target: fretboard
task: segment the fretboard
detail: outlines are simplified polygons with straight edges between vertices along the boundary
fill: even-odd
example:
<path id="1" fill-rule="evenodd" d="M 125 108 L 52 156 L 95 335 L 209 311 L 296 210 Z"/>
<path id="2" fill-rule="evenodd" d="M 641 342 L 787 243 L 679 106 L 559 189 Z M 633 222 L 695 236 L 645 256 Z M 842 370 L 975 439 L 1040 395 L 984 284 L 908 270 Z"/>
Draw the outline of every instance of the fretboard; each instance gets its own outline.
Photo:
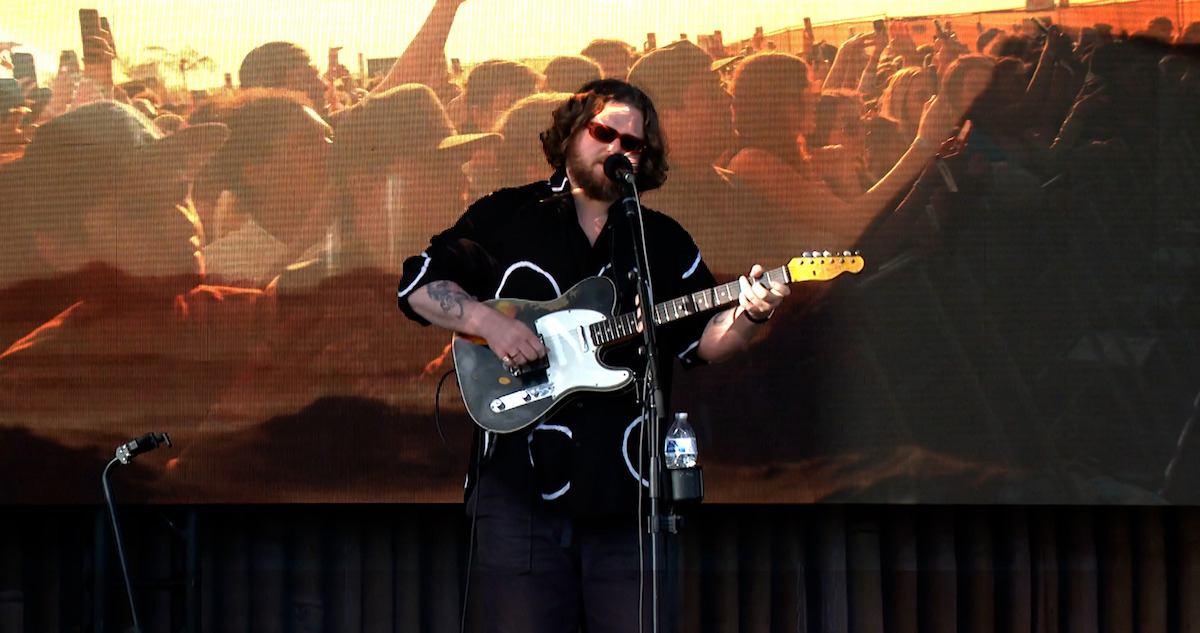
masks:
<path id="1" fill-rule="evenodd" d="M 702 313 L 736 302 L 740 294 L 740 281 L 736 280 L 719 286 L 680 297 L 655 305 L 653 313 L 655 324 L 661 325 L 690 316 Z M 637 313 L 631 312 L 607 319 L 590 325 L 589 330 L 593 344 L 601 346 L 630 338 L 637 334 Z M 792 282 L 786 266 L 764 272 L 760 279 L 766 283 L 776 281 L 786 284 Z"/>

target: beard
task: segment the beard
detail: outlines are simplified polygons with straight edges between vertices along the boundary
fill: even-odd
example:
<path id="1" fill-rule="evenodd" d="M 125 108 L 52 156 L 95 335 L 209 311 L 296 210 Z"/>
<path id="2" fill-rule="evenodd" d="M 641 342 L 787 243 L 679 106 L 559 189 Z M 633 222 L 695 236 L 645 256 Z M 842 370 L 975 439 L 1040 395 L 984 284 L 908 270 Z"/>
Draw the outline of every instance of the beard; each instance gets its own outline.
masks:
<path id="1" fill-rule="evenodd" d="M 600 201 L 615 201 L 621 196 L 621 190 L 619 185 L 603 175 L 597 177 L 591 166 L 577 155 L 573 154 L 567 157 L 567 167 L 573 185 L 578 187 L 590 198 Z"/>

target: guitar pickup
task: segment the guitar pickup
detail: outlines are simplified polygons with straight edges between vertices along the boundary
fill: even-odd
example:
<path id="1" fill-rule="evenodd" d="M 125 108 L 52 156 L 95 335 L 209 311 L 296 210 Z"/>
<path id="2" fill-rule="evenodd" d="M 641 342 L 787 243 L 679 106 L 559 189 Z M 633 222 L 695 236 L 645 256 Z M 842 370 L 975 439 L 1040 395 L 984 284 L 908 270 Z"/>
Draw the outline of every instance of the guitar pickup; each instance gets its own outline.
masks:
<path id="1" fill-rule="evenodd" d="M 550 362 L 547 355 L 532 362 L 526 364 L 515 366 L 508 369 L 513 376 L 518 377 L 529 374 L 544 372 L 550 368 Z"/>
<path id="2" fill-rule="evenodd" d="M 552 397 L 554 393 L 554 386 L 550 383 L 542 383 L 493 399 L 488 406 L 494 413 L 498 413 Z"/>

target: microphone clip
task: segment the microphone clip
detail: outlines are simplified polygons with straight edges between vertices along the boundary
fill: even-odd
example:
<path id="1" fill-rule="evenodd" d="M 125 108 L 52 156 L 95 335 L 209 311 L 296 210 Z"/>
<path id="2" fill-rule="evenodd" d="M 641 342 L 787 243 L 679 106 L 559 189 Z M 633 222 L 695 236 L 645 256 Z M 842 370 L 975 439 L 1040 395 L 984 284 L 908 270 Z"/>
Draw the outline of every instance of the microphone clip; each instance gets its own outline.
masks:
<path id="1" fill-rule="evenodd" d="M 151 432 L 117 447 L 115 454 L 116 459 L 123 464 L 129 464 L 132 459 L 138 455 L 155 449 L 161 444 L 172 446 L 171 440 L 166 432 L 156 434 Z"/>

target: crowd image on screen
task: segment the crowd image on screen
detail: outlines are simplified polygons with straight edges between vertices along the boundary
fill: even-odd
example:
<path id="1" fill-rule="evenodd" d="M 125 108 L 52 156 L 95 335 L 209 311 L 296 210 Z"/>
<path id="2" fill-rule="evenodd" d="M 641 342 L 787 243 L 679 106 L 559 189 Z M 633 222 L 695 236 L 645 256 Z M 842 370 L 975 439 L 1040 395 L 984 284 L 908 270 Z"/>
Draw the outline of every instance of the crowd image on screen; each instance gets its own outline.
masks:
<path id="1" fill-rule="evenodd" d="M 988 322 L 1019 379 L 1036 384 L 1070 348 L 1079 330 L 1033 306 L 1073 299 L 1114 331 L 1138 327 L 1180 333 L 1172 348 L 1196 352 L 1197 264 L 1178 254 L 1200 245 L 1199 175 L 1200 23 L 1155 16 L 1141 24 L 1068 26 L 1026 19 L 954 29 L 891 18 L 883 28 L 824 39 L 761 36 L 727 44 L 660 37 L 653 45 L 601 38 L 537 59 L 486 59 L 451 65 L 446 43 L 463 0 L 436 0 L 413 40 L 397 43 L 393 67 L 371 78 L 340 65 L 318 67 L 325 54 L 285 41 L 265 41 L 248 51 L 224 87 L 191 92 L 153 80 L 121 80 L 111 33 L 95 38 L 36 82 L 0 75 L 0 425 L 52 436 L 66 428 L 86 428 L 98 435 L 142 432 L 139 422 L 160 412 L 172 433 L 216 429 L 244 399 L 271 399 L 253 415 L 292 415 L 323 397 L 348 396 L 400 407 L 379 385 L 424 378 L 443 349 L 430 341 L 389 346 L 361 329 L 349 335 L 314 319 L 389 310 L 374 291 L 396 281 L 402 263 L 482 196 L 551 177 L 542 141 L 554 111 L 582 86 L 602 78 L 626 79 L 654 101 L 666 149 L 666 181 L 642 202 L 677 219 L 693 236 L 709 268 L 724 282 L 746 268 L 745 252 L 772 266 L 812 250 L 861 251 L 877 267 L 918 257 L 952 261 L 986 298 Z M 1069 440 L 1050 440 L 1033 455 L 1018 448 L 999 456 L 983 433 L 962 454 L 1023 470 L 1048 460 L 1085 460 Z M 1135 270 L 1153 270 L 1179 299 L 1104 312 L 1109 297 L 1136 295 Z M 1066 249 L 1061 263 L 1086 290 L 1071 295 L 1026 257 L 1030 248 Z M 1181 393 L 1200 388 L 1199 353 L 1165 353 Z M 1158 473 L 1169 462 L 1176 430 L 1165 422 L 1154 432 L 1172 438 L 1145 448 Z M 1037 399 L 1031 407 L 1071 425 L 1080 414 Z M 273 379 L 269 386 L 244 378 L 262 366 Z M 122 372 L 137 358 L 152 369 Z M 802 305 L 817 306 L 825 295 L 815 292 Z M 56 402 L 53 416 L 36 402 Z"/>

